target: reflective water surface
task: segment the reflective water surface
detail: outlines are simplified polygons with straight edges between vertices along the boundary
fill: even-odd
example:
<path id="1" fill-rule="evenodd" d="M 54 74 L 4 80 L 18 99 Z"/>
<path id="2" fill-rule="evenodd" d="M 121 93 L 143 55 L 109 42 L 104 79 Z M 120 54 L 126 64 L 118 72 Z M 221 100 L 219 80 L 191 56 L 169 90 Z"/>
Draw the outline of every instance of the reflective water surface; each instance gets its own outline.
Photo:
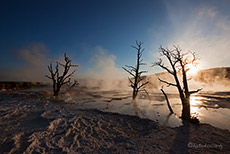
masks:
<path id="1" fill-rule="evenodd" d="M 102 111 L 111 112 L 117 112 L 123 114 L 131 115 L 135 115 L 139 116 L 143 118 L 147 118 L 155 121 L 162 125 L 173 127 L 177 127 L 183 124 L 180 118 L 182 106 L 180 100 L 176 94 L 170 94 L 168 95 L 170 103 L 175 113 L 176 114 L 170 114 L 169 110 L 166 103 L 164 96 L 160 93 L 152 93 L 148 95 L 144 94 L 139 95 L 136 101 L 132 101 L 131 97 L 130 92 L 123 92 L 123 93 L 116 91 L 95 91 L 91 92 L 89 97 L 79 99 L 79 95 L 74 96 L 72 95 L 66 99 L 66 102 L 72 102 L 71 109 L 77 108 L 86 109 L 98 109 Z M 229 92 L 221 92 L 217 93 L 209 92 L 203 92 L 203 93 L 191 96 L 191 101 L 190 99 L 191 107 L 191 115 L 199 118 L 202 123 L 207 123 L 219 128 L 226 129 L 230 130 L 230 97 Z"/>

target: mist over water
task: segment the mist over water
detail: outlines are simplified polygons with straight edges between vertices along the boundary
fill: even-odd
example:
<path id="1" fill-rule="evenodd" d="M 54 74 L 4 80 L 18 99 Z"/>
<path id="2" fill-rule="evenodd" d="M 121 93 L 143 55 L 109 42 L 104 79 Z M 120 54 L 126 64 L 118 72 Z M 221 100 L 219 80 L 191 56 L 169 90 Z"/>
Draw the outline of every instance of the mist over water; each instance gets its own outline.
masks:
<path id="1" fill-rule="evenodd" d="M 176 87 L 169 87 L 165 86 L 164 89 L 168 95 L 170 103 L 175 113 L 176 114 L 170 114 L 164 97 L 160 91 L 162 83 L 157 79 L 159 77 L 170 82 L 174 81 L 172 77 L 166 73 L 158 73 L 160 74 L 149 75 L 144 78 L 150 82 L 146 88 L 149 94 L 149 96 L 145 93 L 140 93 L 136 101 L 132 101 L 132 91 L 127 78 L 120 79 L 106 80 L 106 78 L 98 79 L 83 79 L 80 85 L 85 87 L 83 94 L 79 94 L 76 90 L 69 93 L 65 100 L 68 103 L 73 103 L 75 108 L 92 109 L 97 109 L 108 112 L 117 112 L 122 114 L 135 115 L 153 120 L 158 122 L 162 125 L 173 127 L 176 127 L 182 125 L 181 118 L 180 120 L 182 106 L 178 94 Z M 213 68 L 215 69 L 202 70 L 195 75 L 189 82 L 190 90 L 195 90 L 198 88 L 204 88 L 201 92 L 191 96 L 191 115 L 199 118 L 202 123 L 207 123 L 217 127 L 230 130 L 230 125 L 228 124 L 230 111 L 230 92 L 229 68 Z"/>
<path id="2" fill-rule="evenodd" d="M 129 90 L 117 90 L 103 91 L 92 89 L 87 89 L 87 93 L 82 91 L 80 95 L 78 91 L 73 91 L 66 96 L 62 98 L 66 103 L 66 108 L 77 109 L 96 109 L 107 112 L 114 112 L 129 115 L 135 115 L 144 118 L 150 119 L 157 122 L 162 125 L 173 127 L 177 127 L 182 125 L 182 122 L 180 118 L 181 115 L 182 105 L 177 93 L 168 93 L 169 100 L 175 114 L 170 114 L 169 110 L 166 103 L 164 96 L 160 93 L 149 93 L 149 97 L 146 93 L 140 93 L 134 102 L 131 95 L 133 93 Z M 230 130 L 229 120 L 230 108 L 230 101 L 229 92 L 203 92 L 198 94 L 191 96 L 191 115 L 196 117 L 203 123 L 207 123 L 219 128 L 226 129 Z"/>
<path id="3" fill-rule="evenodd" d="M 188 82 L 190 89 L 191 90 L 195 90 L 201 88 L 202 88 L 202 91 L 230 91 L 230 68 L 226 67 L 227 68 L 214 68 L 205 70 L 201 70 L 194 75 L 187 77 L 190 79 Z M 103 73 L 101 77 L 102 78 L 93 78 L 95 79 L 86 78 L 81 80 L 82 85 L 89 87 L 92 87 L 97 88 L 101 90 L 131 90 L 130 84 L 127 77 L 119 78 L 109 78 L 112 76 L 107 76 L 109 75 L 103 77 Z M 145 81 L 149 80 L 149 84 L 145 87 L 148 92 L 155 92 L 160 93 L 160 89 L 163 84 L 157 79 L 160 78 L 169 82 L 174 83 L 174 79 L 173 76 L 167 73 L 159 73 L 145 76 L 144 82 Z M 176 93 L 177 89 L 174 87 L 169 86 L 171 87 L 164 86 L 164 90 L 167 92 L 172 92 Z M 181 77 L 179 74 L 179 78 L 181 79 Z"/>
<path id="4" fill-rule="evenodd" d="M 128 79 L 128 75 L 115 65 L 116 56 L 109 54 L 101 47 L 96 47 L 97 53 L 92 58 L 93 66 L 87 69 L 87 75 L 76 75 L 75 78 L 79 81 L 80 85 L 75 92 L 75 90 L 69 91 L 59 98 L 64 101 L 68 109 L 76 109 L 80 108 L 87 109 L 97 109 L 109 112 L 116 112 L 124 114 L 135 115 L 156 121 L 163 125 L 174 127 L 182 125 L 180 117 L 181 113 L 181 103 L 178 97 L 176 88 L 164 86 L 165 92 L 169 95 L 171 106 L 176 114 L 169 114 L 169 112 L 164 97 L 160 91 L 162 84 L 158 79 L 159 78 L 174 83 L 173 77 L 167 73 L 159 73 L 145 76 L 145 81 L 150 81 L 146 88 L 149 94 L 149 96 L 144 93 L 140 93 L 136 101 L 132 101 L 131 97 L 132 91 Z M 229 106 L 230 76 L 230 67 L 224 68 L 215 68 L 204 70 L 200 70 L 197 74 L 193 74 L 189 84 L 190 90 L 195 90 L 199 88 L 203 88 L 202 92 L 196 95 L 191 96 L 191 111 L 193 116 L 197 116 L 202 123 L 207 123 L 214 126 L 230 130 L 230 127 L 228 123 L 230 120 L 228 115 L 230 114 Z M 41 45 L 36 45 L 26 49 L 19 50 L 21 57 L 26 64 L 25 66 L 6 71 L 5 73 L 0 75 L 1 80 L 32 81 L 47 81 L 44 76 L 44 75 L 48 73 L 47 66 L 52 61 L 47 58 L 47 50 L 45 46 Z M 59 61 L 63 60 L 63 57 L 58 57 Z M 52 93 L 52 90 L 49 86 L 48 90 Z"/>

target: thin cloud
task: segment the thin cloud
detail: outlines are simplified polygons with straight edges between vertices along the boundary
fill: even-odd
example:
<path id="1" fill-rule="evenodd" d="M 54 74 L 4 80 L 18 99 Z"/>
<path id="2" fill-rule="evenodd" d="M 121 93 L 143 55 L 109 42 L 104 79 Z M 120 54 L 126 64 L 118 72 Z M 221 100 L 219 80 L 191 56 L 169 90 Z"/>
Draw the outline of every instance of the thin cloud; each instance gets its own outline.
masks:
<path id="1" fill-rule="evenodd" d="M 169 14 L 172 24 L 174 27 L 174 31 L 172 36 L 170 39 L 171 43 L 167 45 L 170 46 L 174 44 L 179 46 L 185 51 L 189 50 L 197 52 L 201 58 L 201 62 L 200 67 L 202 68 L 219 67 L 228 66 L 230 65 L 229 61 L 230 57 L 229 51 L 230 47 L 230 15 L 221 13 L 221 10 L 214 6 L 210 6 L 193 8 L 192 9 L 188 7 L 180 8 L 187 12 L 181 15 L 177 16 L 178 12 L 174 10 L 180 9 L 174 6 L 167 5 Z"/>

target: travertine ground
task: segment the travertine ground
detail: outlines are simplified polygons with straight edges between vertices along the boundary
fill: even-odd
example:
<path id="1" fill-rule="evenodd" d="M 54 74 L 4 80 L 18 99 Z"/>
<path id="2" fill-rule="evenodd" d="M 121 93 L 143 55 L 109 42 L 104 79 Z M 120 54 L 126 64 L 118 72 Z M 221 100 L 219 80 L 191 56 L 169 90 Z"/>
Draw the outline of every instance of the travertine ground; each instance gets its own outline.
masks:
<path id="1" fill-rule="evenodd" d="M 135 116 L 122 115 L 114 113 L 106 113 L 96 110 L 70 110 L 64 107 L 61 102 L 50 101 L 46 92 L 15 91 L 13 92 L 1 92 L 0 95 L 0 153 L 72 153 L 158 153 L 230 153 L 230 131 L 224 130 L 206 124 L 196 125 L 184 124 L 184 126 L 176 128 L 163 127 L 152 121 L 147 119 L 142 119 Z"/>

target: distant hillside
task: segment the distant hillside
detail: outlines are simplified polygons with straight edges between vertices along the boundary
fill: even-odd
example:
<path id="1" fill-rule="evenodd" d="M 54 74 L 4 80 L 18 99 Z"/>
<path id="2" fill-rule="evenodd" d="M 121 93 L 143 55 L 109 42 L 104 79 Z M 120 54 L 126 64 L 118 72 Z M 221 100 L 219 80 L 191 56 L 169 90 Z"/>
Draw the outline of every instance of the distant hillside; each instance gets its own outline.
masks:
<path id="1" fill-rule="evenodd" d="M 189 80 L 189 86 L 191 90 L 199 88 L 203 88 L 204 91 L 215 90 L 221 91 L 221 90 L 225 91 L 226 89 L 230 90 L 230 67 L 225 67 L 221 68 L 213 68 L 209 69 L 201 70 L 194 76 L 193 75 L 192 80 Z M 122 78 L 124 79 L 116 80 L 108 80 L 84 79 L 80 80 L 81 85 L 88 87 L 93 87 L 94 89 L 109 90 L 113 89 L 114 90 L 132 90 L 129 86 L 130 84 L 127 78 Z M 169 82 L 175 83 L 173 76 L 166 72 L 163 72 L 145 76 L 143 76 L 144 80 L 145 83 L 148 79 L 149 83 L 146 88 L 149 92 L 160 92 L 160 87 L 161 89 L 162 83 L 157 79 L 160 78 Z M 178 90 L 174 87 L 170 87 L 166 90 L 172 91 L 176 91 Z"/>
<path id="2" fill-rule="evenodd" d="M 222 90 L 227 89 L 223 87 L 229 87 L 230 90 L 230 67 L 222 67 L 220 68 L 213 68 L 202 70 L 201 70 L 194 76 L 193 76 L 191 81 L 189 81 L 189 85 L 191 89 L 200 88 L 204 88 L 205 90 L 209 90 L 211 86 L 212 89 Z M 146 80 L 150 81 L 148 88 L 150 90 L 159 90 L 162 84 L 158 79 L 159 78 L 160 78 L 169 82 L 175 83 L 173 76 L 168 74 L 167 72 L 162 72 L 164 73 L 158 73 L 146 76 L 145 75 Z M 175 91 L 175 87 L 170 89 L 174 89 Z"/>
<path id="3" fill-rule="evenodd" d="M 199 71 L 197 75 L 196 75 L 194 79 L 197 81 L 205 83 L 221 82 L 223 81 L 230 82 L 230 67 L 223 67 L 219 68 L 212 68 Z"/>

